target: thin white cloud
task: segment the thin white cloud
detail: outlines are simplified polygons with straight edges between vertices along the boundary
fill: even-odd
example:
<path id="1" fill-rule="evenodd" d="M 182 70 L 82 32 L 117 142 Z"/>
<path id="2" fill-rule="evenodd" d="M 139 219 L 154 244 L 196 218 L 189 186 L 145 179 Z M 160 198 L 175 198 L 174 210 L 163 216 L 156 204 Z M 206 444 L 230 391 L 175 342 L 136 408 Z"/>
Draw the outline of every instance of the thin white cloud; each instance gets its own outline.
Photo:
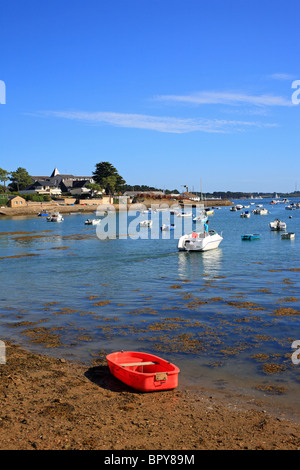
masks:
<path id="1" fill-rule="evenodd" d="M 132 114 L 109 112 L 94 112 L 72 111 L 45 111 L 37 114 L 38 116 L 62 118 L 70 120 L 74 120 L 96 124 L 106 124 L 118 127 L 151 130 L 167 133 L 173 133 L 180 134 L 192 132 L 219 133 L 241 132 L 251 128 L 275 127 L 277 124 L 246 121 L 223 120 L 213 119 L 185 119 L 170 117 L 163 117 L 139 114 Z"/>
<path id="2" fill-rule="evenodd" d="M 206 91 L 185 95 L 159 95 L 155 97 L 156 100 L 161 101 L 188 103 L 197 105 L 202 104 L 216 104 L 237 105 L 244 104 L 258 106 L 290 106 L 292 105 L 291 101 L 280 96 L 268 95 L 251 95 L 243 93 L 222 92 Z"/>
<path id="3" fill-rule="evenodd" d="M 286 80 L 294 80 L 295 78 L 295 76 L 290 74 L 284 73 L 275 73 L 268 76 L 272 79 L 285 81 Z"/>

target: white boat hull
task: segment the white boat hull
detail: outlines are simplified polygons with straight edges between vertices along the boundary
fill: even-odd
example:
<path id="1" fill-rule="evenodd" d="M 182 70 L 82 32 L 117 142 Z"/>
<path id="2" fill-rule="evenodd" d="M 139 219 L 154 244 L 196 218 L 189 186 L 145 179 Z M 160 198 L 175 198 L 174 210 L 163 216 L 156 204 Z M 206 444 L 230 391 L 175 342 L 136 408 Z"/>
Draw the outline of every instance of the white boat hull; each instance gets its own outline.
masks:
<path id="1" fill-rule="evenodd" d="M 206 251 L 218 248 L 218 247 L 223 239 L 220 235 L 215 232 L 204 237 L 204 233 L 194 233 L 182 236 L 178 242 L 178 251 Z"/>

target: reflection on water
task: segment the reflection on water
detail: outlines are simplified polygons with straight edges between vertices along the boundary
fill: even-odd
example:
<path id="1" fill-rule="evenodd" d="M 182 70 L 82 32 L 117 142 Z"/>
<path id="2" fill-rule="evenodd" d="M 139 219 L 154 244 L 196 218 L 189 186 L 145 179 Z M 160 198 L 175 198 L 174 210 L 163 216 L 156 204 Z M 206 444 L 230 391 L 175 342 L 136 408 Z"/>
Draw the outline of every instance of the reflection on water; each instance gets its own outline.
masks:
<path id="1" fill-rule="evenodd" d="M 184 252 L 182 251 L 178 252 L 178 274 L 180 278 L 185 279 L 193 279 L 199 275 L 214 276 L 221 274 L 222 270 L 222 251 L 221 247 L 216 249 L 202 252 Z"/>

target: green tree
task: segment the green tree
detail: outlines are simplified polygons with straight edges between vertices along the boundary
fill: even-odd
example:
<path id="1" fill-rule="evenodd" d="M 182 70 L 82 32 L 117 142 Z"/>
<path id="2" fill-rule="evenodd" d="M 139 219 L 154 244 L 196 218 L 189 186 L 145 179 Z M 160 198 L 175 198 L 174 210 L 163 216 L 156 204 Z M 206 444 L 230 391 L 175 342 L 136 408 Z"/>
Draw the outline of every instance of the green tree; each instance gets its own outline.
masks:
<path id="1" fill-rule="evenodd" d="M 10 180 L 10 174 L 12 174 L 8 171 L 1 168 L 0 169 L 0 181 L 3 182 L 4 186 L 4 192 L 6 192 L 6 185 L 5 183 Z"/>
<path id="2" fill-rule="evenodd" d="M 115 191 L 120 193 L 123 189 L 126 182 L 119 174 L 114 166 L 108 162 L 101 162 L 96 164 L 96 168 L 93 174 L 94 179 L 97 184 L 101 186 L 105 190 L 106 194 L 113 194 Z"/>
<path id="3" fill-rule="evenodd" d="M 11 179 L 10 177 L 11 182 L 12 182 L 10 186 L 12 190 L 17 191 L 23 190 L 24 189 L 31 184 L 32 184 L 32 179 L 26 169 L 19 167 L 17 170 L 11 173 Z"/>
<path id="4" fill-rule="evenodd" d="M 89 183 L 85 185 L 86 188 L 91 189 L 91 192 L 92 196 L 93 196 L 98 193 L 100 192 L 101 193 L 103 188 L 98 184 L 94 183 Z"/>

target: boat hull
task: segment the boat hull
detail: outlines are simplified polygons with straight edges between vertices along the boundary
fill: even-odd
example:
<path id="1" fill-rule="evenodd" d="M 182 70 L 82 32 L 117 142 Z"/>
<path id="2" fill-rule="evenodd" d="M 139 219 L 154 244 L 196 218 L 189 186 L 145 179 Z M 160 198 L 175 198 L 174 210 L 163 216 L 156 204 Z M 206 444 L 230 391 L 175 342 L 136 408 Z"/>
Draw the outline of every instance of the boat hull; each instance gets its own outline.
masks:
<path id="1" fill-rule="evenodd" d="M 110 354 L 106 357 L 110 371 L 116 378 L 135 390 L 143 392 L 149 392 L 175 389 L 178 385 L 178 375 L 180 371 L 178 367 L 167 361 L 152 354 L 132 351 L 121 351 Z"/>

